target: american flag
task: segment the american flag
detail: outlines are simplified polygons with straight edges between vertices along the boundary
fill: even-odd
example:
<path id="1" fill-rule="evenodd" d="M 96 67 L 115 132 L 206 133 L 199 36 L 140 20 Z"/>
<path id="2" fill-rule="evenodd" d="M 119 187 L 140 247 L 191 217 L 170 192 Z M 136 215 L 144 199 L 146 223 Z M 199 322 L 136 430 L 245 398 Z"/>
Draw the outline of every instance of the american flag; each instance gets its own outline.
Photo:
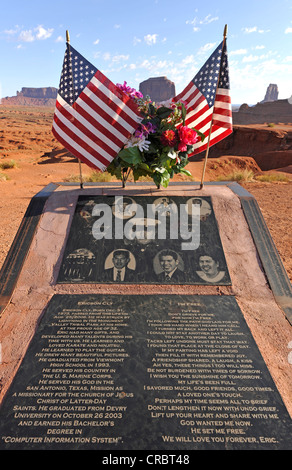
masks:
<path id="1" fill-rule="evenodd" d="M 57 140 L 76 157 L 92 168 L 104 171 L 137 128 L 142 119 L 136 104 L 132 99 L 115 85 L 81 55 L 68 43 L 67 43 L 53 121 L 52 131 Z"/>
<path id="2" fill-rule="evenodd" d="M 210 140 L 210 147 L 226 137 L 232 133 L 232 115 L 229 85 L 228 61 L 226 41 L 222 41 L 200 70 L 185 89 L 173 99 L 176 102 L 182 100 L 187 103 L 187 112 L 185 122 L 186 126 L 197 129 L 205 135 L 204 142 L 199 138 L 198 142 L 194 145 L 193 150 L 189 157 L 206 150 L 208 144 L 208 140 L 212 117 L 213 113 L 213 119 Z"/>

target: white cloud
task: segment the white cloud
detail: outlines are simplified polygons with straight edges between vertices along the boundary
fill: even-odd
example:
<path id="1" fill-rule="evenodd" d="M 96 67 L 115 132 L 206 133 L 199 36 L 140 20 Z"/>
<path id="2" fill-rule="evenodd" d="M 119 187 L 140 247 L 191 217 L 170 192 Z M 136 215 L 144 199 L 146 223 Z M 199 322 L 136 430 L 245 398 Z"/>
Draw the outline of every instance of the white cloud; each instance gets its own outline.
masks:
<path id="1" fill-rule="evenodd" d="M 245 33 L 249 34 L 257 31 L 257 26 L 253 26 L 255 27 L 246 27 L 241 29 L 245 32 L 243 33 Z"/>
<path id="2" fill-rule="evenodd" d="M 201 29 L 197 26 L 200 25 L 202 25 L 209 24 L 219 19 L 219 17 L 212 17 L 211 14 L 210 14 L 201 20 L 196 17 L 192 20 L 188 20 L 187 19 L 186 24 L 190 24 L 193 25 L 193 31 L 196 32 L 200 30 Z"/>
<path id="3" fill-rule="evenodd" d="M 25 31 L 21 31 L 19 35 L 19 40 L 22 42 L 32 42 L 36 39 L 35 38 L 32 31 L 30 30 L 23 30 Z"/>
<path id="4" fill-rule="evenodd" d="M 195 61 L 194 57 L 193 55 L 189 55 L 185 57 L 182 61 L 182 65 L 184 66 L 189 64 L 193 64 Z"/>
<path id="5" fill-rule="evenodd" d="M 16 29 L 10 29 L 8 30 L 4 30 L 4 33 L 11 36 L 12 35 L 13 35 L 17 34 L 18 30 Z"/>
<path id="6" fill-rule="evenodd" d="M 208 43 L 206 44 L 199 49 L 198 54 L 203 54 L 209 51 L 215 47 L 216 43 Z"/>
<path id="7" fill-rule="evenodd" d="M 250 104 L 254 104 L 263 99 L 267 87 L 269 83 L 277 83 L 279 90 L 279 98 L 282 99 L 286 98 L 291 95 L 291 86 L 292 64 L 291 62 L 279 61 L 273 58 L 268 60 L 261 60 L 253 62 L 246 62 L 243 67 L 242 64 L 230 64 L 231 96 L 232 102 L 235 104 L 246 102 Z"/>
<path id="8" fill-rule="evenodd" d="M 278 53 L 274 51 L 269 51 L 265 54 L 259 55 L 260 56 L 250 54 L 249 56 L 245 56 L 242 60 L 243 63 L 253 62 L 266 60 L 273 56 L 274 56 Z"/>
<path id="9" fill-rule="evenodd" d="M 123 61 L 125 61 L 129 59 L 129 55 L 125 55 L 121 54 L 120 55 L 116 55 L 111 58 L 112 62 L 117 63 Z"/>
<path id="10" fill-rule="evenodd" d="M 36 34 L 36 39 L 41 40 L 48 39 L 53 33 L 54 29 L 52 28 L 46 29 L 41 25 L 40 25 L 35 28 Z"/>
<path id="11" fill-rule="evenodd" d="M 243 55 L 247 53 L 247 49 L 240 49 L 232 51 L 229 52 L 229 56 L 238 55 Z"/>
<path id="12" fill-rule="evenodd" d="M 64 37 L 60 35 L 60 36 L 57 37 L 55 41 L 55 42 L 59 43 L 57 42 L 64 42 Z"/>
<path id="13" fill-rule="evenodd" d="M 101 39 L 97 39 L 92 43 L 95 45 L 99 44 L 100 40 Z"/>
<path id="14" fill-rule="evenodd" d="M 149 34 L 145 36 L 144 35 L 144 39 L 147 45 L 152 45 L 156 43 L 157 41 L 158 34 Z"/>
<path id="15" fill-rule="evenodd" d="M 292 33 L 292 28 L 290 27 L 288 27 L 287 29 L 286 27 L 285 34 Z"/>
<path id="16" fill-rule="evenodd" d="M 252 27 L 248 27 L 242 28 L 242 31 L 246 34 L 248 34 L 256 32 L 262 34 L 268 32 L 270 32 L 270 30 L 266 30 L 260 29 L 256 26 Z"/>
<path id="17" fill-rule="evenodd" d="M 18 37 L 18 41 L 23 42 L 32 42 L 36 40 L 44 40 L 49 38 L 52 36 L 54 29 L 52 28 L 45 29 L 42 25 L 38 25 L 36 28 L 27 30 L 23 30 L 19 32 Z M 18 32 L 15 30 L 11 30 L 6 32 L 8 33 L 6 34 L 15 34 Z M 57 42 L 61 41 L 60 40 L 60 35 L 58 39 L 57 37 Z"/>
<path id="18" fill-rule="evenodd" d="M 215 21 L 219 20 L 219 17 L 213 17 L 209 14 L 210 15 L 207 15 L 204 19 L 200 21 L 200 24 L 209 24 Z"/>
<path id="19" fill-rule="evenodd" d="M 140 39 L 136 37 L 134 37 L 133 42 L 134 47 L 135 46 L 140 43 L 141 43 L 141 39 Z"/>
<path id="20" fill-rule="evenodd" d="M 249 56 L 245 56 L 242 60 L 243 63 L 254 62 L 259 60 L 259 56 L 257 56 L 250 54 Z"/>

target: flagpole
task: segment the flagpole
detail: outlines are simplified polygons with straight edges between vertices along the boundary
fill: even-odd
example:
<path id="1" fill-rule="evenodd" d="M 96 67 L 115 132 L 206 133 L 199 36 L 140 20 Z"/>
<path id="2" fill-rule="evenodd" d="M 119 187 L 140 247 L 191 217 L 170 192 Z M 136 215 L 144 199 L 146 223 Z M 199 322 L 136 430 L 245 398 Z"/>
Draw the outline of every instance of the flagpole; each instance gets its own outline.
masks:
<path id="1" fill-rule="evenodd" d="M 214 111 L 214 106 L 213 108 L 212 116 L 211 121 L 211 123 L 209 131 L 208 141 L 207 146 L 204 163 L 201 180 L 200 189 L 204 188 L 203 187 L 205 173 L 207 162 L 209 151 L 211 134 L 212 132 L 213 119 Z M 222 60 L 224 47 L 227 35 L 227 25 L 226 23 L 223 34 L 222 52 L 221 57 L 220 66 L 217 83 L 215 96 L 215 98 L 217 93 L 220 77 L 220 73 L 222 65 Z"/>
<path id="2" fill-rule="evenodd" d="M 82 172 L 81 161 L 82 160 L 78 159 L 79 165 L 79 170 L 80 184 L 80 188 L 83 189 L 83 179 Z M 70 31 L 66 30 L 66 41 L 69 47 L 69 52 L 70 50 L 70 39 L 69 32 Z M 72 80 L 73 90 L 74 92 L 74 84 L 73 77 L 72 75 Z"/>

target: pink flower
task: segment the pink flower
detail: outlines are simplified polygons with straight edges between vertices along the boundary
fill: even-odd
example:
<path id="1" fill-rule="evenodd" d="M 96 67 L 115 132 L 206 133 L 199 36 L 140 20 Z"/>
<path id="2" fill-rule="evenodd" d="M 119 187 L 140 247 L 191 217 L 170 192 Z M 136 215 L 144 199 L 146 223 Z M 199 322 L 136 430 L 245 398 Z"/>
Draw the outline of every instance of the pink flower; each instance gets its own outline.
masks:
<path id="1" fill-rule="evenodd" d="M 116 84 L 117 87 L 125 93 L 132 98 L 143 98 L 143 94 L 135 89 L 128 86 L 126 81 L 125 80 L 123 84 Z"/>
<path id="2" fill-rule="evenodd" d="M 187 151 L 187 147 L 186 144 L 184 144 L 180 142 L 178 145 L 178 151 L 183 152 Z"/>
<path id="3" fill-rule="evenodd" d="M 179 139 L 178 150 L 183 152 L 187 150 L 187 145 L 192 145 L 196 143 L 198 139 L 197 134 L 194 130 L 191 129 L 186 126 L 180 126 L 178 130 Z"/>
<path id="4" fill-rule="evenodd" d="M 176 133 L 172 130 L 169 129 L 169 130 L 164 131 L 161 136 L 161 140 L 162 144 L 166 146 L 173 147 L 176 145 L 177 141 Z"/>

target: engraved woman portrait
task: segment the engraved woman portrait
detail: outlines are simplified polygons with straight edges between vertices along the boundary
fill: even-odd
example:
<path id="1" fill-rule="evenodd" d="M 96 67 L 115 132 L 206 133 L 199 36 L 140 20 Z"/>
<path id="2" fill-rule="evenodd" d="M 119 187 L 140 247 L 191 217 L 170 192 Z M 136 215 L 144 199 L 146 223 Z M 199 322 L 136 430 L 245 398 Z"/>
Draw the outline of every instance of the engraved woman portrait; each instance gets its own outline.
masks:
<path id="1" fill-rule="evenodd" d="M 225 271 L 220 269 L 220 265 L 219 261 L 214 254 L 201 252 L 198 257 L 197 264 L 197 269 L 196 274 L 203 280 L 209 283 L 213 283 L 214 284 L 222 281 L 225 275 Z"/>

